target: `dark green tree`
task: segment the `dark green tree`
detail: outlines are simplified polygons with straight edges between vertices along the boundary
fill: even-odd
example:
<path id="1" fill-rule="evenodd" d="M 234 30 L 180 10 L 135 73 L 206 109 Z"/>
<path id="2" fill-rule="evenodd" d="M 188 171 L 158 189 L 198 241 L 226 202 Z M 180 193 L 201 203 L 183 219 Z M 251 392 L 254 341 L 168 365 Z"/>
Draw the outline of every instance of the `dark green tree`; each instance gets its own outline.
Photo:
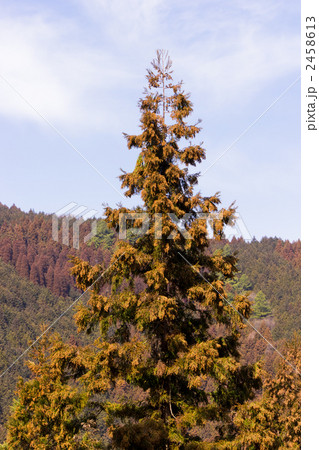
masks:
<path id="1" fill-rule="evenodd" d="M 99 220 L 97 224 L 97 229 L 95 235 L 92 237 L 88 243 L 88 245 L 94 245 L 94 247 L 99 248 L 111 250 L 115 242 L 115 237 L 116 239 L 115 233 L 110 230 L 107 226 L 104 220 Z"/>
<path id="2" fill-rule="evenodd" d="M 245 274 L 240 275 L 238 272 L 233 279 L 227 281 L 226 285 L 227 287 L 227 291 L 229 300 L 232 301 L 236 295 L 244 295 L 250 291 L 251 291 L 252 287 L 247 275 Z M 223 254 L 225 254 L 224 251 L 223 249 Z M 225 249 L 226 245 L 224 248 Z"/>
<path id="3" fill-rule="evenodd" d="M 238 293 L 243 293 L 251 290 L 252 289 L 252 285 L 247 275 L 246 274 L 242 274 L 239 279 L 238 282 Z"/>
<path id="4" fill-rule="evenodd" d="M 268 300 L 266 298 L 265 294 L 261 291 L 259 291 L 256 295 L 253 306 L 253 317 L 260 319 L 269 316 L 271 313 L 271 307 Z"/>

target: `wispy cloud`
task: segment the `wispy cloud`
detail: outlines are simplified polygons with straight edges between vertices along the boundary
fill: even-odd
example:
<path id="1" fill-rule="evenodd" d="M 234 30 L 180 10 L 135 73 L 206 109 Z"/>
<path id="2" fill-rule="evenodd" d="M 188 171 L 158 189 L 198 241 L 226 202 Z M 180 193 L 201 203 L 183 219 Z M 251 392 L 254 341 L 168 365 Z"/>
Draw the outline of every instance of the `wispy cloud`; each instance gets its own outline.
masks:
<path id="1" fill-rule="evenodd" d="M 132 75 L 124 69 L 122 63 L 116 59 L 113 53 L 106 49 L 96 48 L 86 44 L 85 39 L 79 37 L 79 27 L 75 22 L 59 17 L 49 17 L 39 14 L 26 16 L 0 18 L 0 51 L 2 56 L 0 64 L 0 73 L 39 110 L 58 125 L 64 124 L 83 127 L 97 128 L 104 127 L 106 122 L 112 124 L 112 103 L 121 82 L 127 83 Z M 5 84 L 0 82 L 0 113 L 9 117 L 39 120 L 32 110 L 21 101 Z"/>
<path id="2" fill-rule="evenodd" d="M 167 0 L 142 1 L 110 0 L 82 0 L 82 4 L 91 15 L 92 19 L 103 25 L 104 34 L 108 40 L 120 53 L 132 51 L 136 64 L 159 47 L 165 47 L 172 51 L 176 68 L 187 77 L 189 81 L 200 86 L 219 103 L 223 100 L 221 93 L 227 89 L 231 96 L 243 97 L 243 88 L 247 89 L 244 95 L 249 97 L 259 91 L 268 83 L 299 69 L 299 29 L 289 26 L 294 17 L 286 3 L 281 1 L 258 2 L 253 0 L 248 2 L 233 0 L 228 2 L 203 0 L 196 2 L 190 0 L 171 2 Z"/>
<path id="3" fill-rule="evenodd" d="M 233 0 L 225 6 L 225 2 L 202 0 L 198 2 L 158 0 L 80 0 L 77 16 L 63 15 L 56 9 L 49 12 L 44 6 L 36 12 L 30 8 L 20 11 L 8 8 L 0 20 L 0 72 L 38 108 L 57 124 L 101 129 L 106 126 L 112 128 L 121 114 L 125 114 L 124 97 L 128 95 L 133 85 L 139 88 L 145 67 L 156 48 L 163 47 L 169 49 L 173 55 L 176 71 L 184 75 L 189 85 L 205 92 L 208 106 L 211 99 L 215 106 L 222 108 L 226 92 L 233 102 L 249 99 L 263 90 L 266 84 L 297 70 L 299 66 L 299 41 L 298 31 L 283 24 L 277 30 L 277 24 L 289 15 L 282 2 L 240 2 Z M 30 110 L 1 83 L 0 87 L 0 114 L 38 120 Z"/>

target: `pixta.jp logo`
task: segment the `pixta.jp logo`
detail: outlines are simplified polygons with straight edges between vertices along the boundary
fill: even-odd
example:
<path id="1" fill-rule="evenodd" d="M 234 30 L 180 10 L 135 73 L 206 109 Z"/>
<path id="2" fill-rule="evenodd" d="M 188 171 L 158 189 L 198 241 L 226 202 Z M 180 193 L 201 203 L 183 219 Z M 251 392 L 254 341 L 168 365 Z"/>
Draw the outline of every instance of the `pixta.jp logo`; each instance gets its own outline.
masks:
<path id="1" fill-rule="evenodd" d="M 79 205 L 73 201 L 56 212 L 52 215 L 52 239 L 59 243 L 59 234 L 61 234 L 61 243 L 68 246 L 70 245 L 70 233 L 72 237 L 72 247 L 78 249 L 80 246 L 80 226 L 86 221 L 93 218 L 98 211 L 90 209 L 85 206 L 79 206 Z M 96 233 L 97 229 L 97 222 L 95 219 L 90 221 L 91 223 L 91 231 L 83 239 L 84 243 L 88 242 Z M 60 229 L 62 233 L 58 233 Z M 72 225 L 72 231 L 70 229 Z"/>

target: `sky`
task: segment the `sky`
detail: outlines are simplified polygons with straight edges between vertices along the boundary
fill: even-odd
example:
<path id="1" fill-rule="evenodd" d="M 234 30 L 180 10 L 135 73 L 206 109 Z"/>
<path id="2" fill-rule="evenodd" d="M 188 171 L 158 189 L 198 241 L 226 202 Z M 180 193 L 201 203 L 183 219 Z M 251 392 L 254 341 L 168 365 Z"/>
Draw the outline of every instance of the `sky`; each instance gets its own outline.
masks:
<path id="1" fill-rule="evenodd" d="M 146 84 L 145 73 L 158 48 L 168 50 L 172 60 L 175 81 L 183 80 L 185 92 L 190 92 L 194 108 L 192 120 L 202 119 L 202 130 L 198 138 L 206 150 L 206 160 L 196 168 L 202 173 L 198 188 L 204 196 L 221 192 L 222 206 L 227 207 L 235 200 L 238 212 L 250 235 L 259 239 L 264 236 L 275 236 L 291 240 L 300 239 L 300 2 L 275 0 L 225 1 L 213 0 L 115 0 L 0 1 L 0 151 L 1 157 L 0 202 L 10 206 L 14 204 L 22 209 L 53 213 L 72 202 L 103 213 L 103 203 L 114 207 L 119 203 L 129 207 L 140 203 L 140 198 L 123 199 L 119 179 L 120 169 L 132 171 L 138 154 L 136 150 L 128 150 L 122 133 L 138 134 L 140 114 L 137 105 Z"/>

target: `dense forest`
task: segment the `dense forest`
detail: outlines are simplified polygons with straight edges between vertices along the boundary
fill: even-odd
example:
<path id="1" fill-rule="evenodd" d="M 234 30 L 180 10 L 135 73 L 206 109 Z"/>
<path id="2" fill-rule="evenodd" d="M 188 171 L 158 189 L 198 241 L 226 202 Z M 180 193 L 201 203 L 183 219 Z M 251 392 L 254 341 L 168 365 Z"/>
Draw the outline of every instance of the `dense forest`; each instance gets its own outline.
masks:
<path id="1" fill-rule="evenodd" d="M 94 264 L 103 261 L 108 264 L 116 242 L 116 234 L 111 232 L 105 227 L 103 220 L 98 226 L 98 234 L 87 244 L 81 242 L 79 251 L 65 246 L 52 240 L 52 216 L 44 214 L 31 212 L 25 213 L 15 206 L 9 207 L 0 204 L 0 293 L 1 373 L 28 347 L 28 343 L 40 334 L 40 324 L 49 324 L 63 312 L 80 293 L 75 287 L 70 271 L 69 254 L 78 255 Z M 211 244 L 209 252 L 213 253 L 218 248 L 237 253 L 239 271 L 234 281 L 228 285 L 229 293 L 246 291 L 253 300 L 261 290 L 269 302 L 271 310 L 265 317 L 251 319 L 265 337 L 282 347 L 283 342 L 292 338 L 294 333 L 300 329 L 300 241 L 292 243 L 275 238 L 264 238 L 260 241 L 254 240 L 250 242 L 234 238 L 231 242 L 223 241 Z M 30 377 L 30 372 L 23 362 L 29 357 L 25 355 L 0 381 L 0 436 L 3 441 L 6 435 L 5 424 L 9 414 L 18 377 Z M 251 363 L 263 358 L 270 373 L 274 374 L 274 367 L 278 362 L 277 355 L 255 331 L 247 327 L 242 340 L 241 352 L 245 360 Z M 54 327 L 68 341 L 85 341 L 85 337 L 78 333 L 72 317 L 75 309 L 71 309 Z M 24 258 L 16 257 L 18 245 Z M 83 234 L 88 231 L 83 223 Z"/>
<path id="2" fill-rule="evenodd" d="M 190 125 L 185 121 L 192 111 L 192 104 L 180 83 L 173 83 L 170 58 L 160 50 L 147 73 L 148 88 L 139 103 L 141 114 L 141 135 L 125 135 L 129 149 L 139 149 L 135 170 L 120 176 L 126 197 L 139 194 L 144 206 L 133 209 L 105 207 L 105 218 L 98 221 L 96 235 L 85 245 L 83 237 L 89 233 L 91 222 L 87 221 L 80 227 L 80 249 L 76 250 L 52 239 L 52 216 L 0 205 L 0 288 L 1 382 L 0 430 L 3 448 L 83 449 L 100 448 L 127 449 L 245 449 L 300 448 L 300 243 L 268 238 L 246 242 L 242 239 L 224 240 L 223 229 L 235 215 L 235 207 L 221 208 L 219 194 L 206 197 L 193 193 L 199 174 L 188 173 L 188 167 L 198 165 L 205 157 L 205 149 L 191 142 L 200 131 L 198 124 Z M 141 226 L 140 217 L 130 218 L 130 233 L 127 239 L 119 239 L 120 213 L 148 213 L 149 229 L 143 234 L 133 233 Z M 209 238 L 207 227 L 198 217 L 198 213 L 214 213 L 213 238 Z M 187 215 L 184 225 L 190 238 L 186 238 L 172 217 L 181 219 Z M 161 212 L 161 238 L 156 237 L 158 212 Z M 42 332 L 43 336 L 24 356 L 24 351 Z"/>
<path id="3" fill-rule="evenodd" d="M 102 262 L 109 263 L 110 255 L 115 238 L 104 226 L 104 221 L 99 224 L 97 233 L 88 245 L 82 245 L 79 251 L 55 242 L 52 238 L 52 216 L 33 212 L 25 213 L 15 206 L 10 207 L 0 204 L 0 295 L 1 299 L 0 310 L 1 355 L 0 362 L 0 369 L 1 373 L 27 348 L 29 343 L 40 334 L 40 326 L 44 324 L 49 325 L 57 317 L 80 295 L 80 291 L 76 289 L 70 271 L 71 264 L 69 260 L 70 255 L 78 255 L 94 264 Z M 1 379 L 0 388 L 1 395 L 0 410 L 0 435 L 2 440 L 5 434 L 3 426 L 9 411 L 18 376 L 27 376 L 29 373 L 22 361 L 10 369 L 10 373 Z M 64 338 L 79 340 L 72 317 L 72 311 L 60 319 L 57 327 Z M 91 223 L 84 223 L 80 231 L 82 238 L 88 231 Z"/>

